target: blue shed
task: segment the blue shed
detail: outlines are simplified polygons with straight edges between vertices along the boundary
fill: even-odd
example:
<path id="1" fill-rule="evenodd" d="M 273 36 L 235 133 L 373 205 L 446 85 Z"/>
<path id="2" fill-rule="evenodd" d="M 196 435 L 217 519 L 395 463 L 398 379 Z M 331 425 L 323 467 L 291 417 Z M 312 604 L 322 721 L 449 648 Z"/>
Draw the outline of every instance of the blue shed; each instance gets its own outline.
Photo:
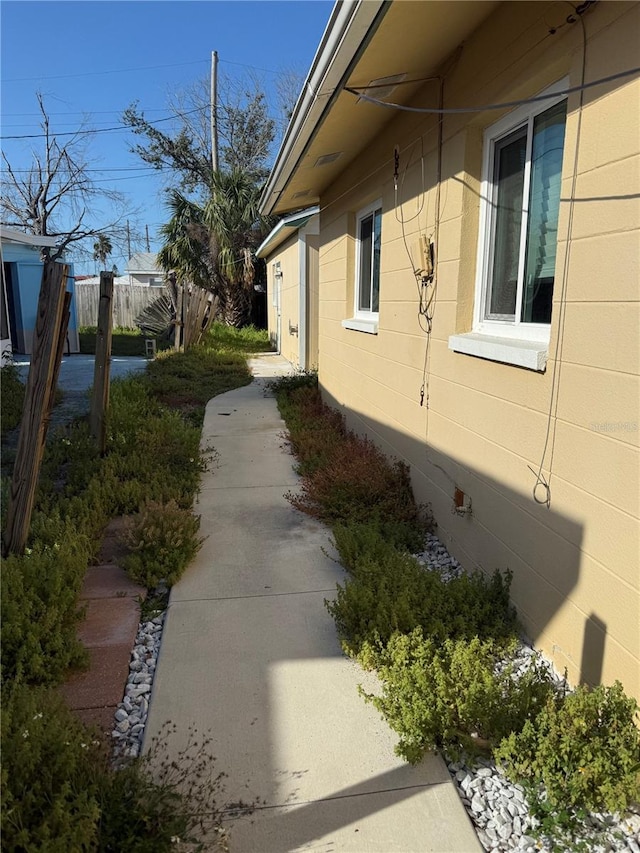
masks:
<path id="1" fill-rule="evenodd" d="M 26 234 L 0 225 L 0 246 L 2 262 L 2 352 L 8 351 L 25 355 L 31 353 L 43 267 L 40 251 L 44 248 L 53 248 L 56 244 L 56 238 Z M 79 342 L 75 301 L 73 266 L 69 263 L 70 273 L 67 283 L 67 290 L 72 293 L 70 316 L 65 353 L 79 353 Z"/>

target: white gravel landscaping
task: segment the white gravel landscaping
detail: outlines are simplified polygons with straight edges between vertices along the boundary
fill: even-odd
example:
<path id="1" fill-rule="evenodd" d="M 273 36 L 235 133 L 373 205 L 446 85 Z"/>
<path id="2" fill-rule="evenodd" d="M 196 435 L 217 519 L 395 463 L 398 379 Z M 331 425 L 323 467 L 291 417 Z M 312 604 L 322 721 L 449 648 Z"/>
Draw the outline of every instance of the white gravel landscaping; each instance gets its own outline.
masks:
<path id="1" fill-rule="evenodd" d="M 529 853 L 553 853 L 557 849 L 551 838 L 546 845 L 534 837 L 535 821 L 529 814 L 529 808 L 523 787 L 509 782 L 492 761 L 481 759 L 472 764 L 462 761 L 448 762 L 448 767 L 464 805 L 476 829 L 480 841 L 486 851 L 519 851 Z M 627 851 L 640 853 L 640 806 L 625 815 L 591 814 L 586 819 L 586 828 L 601 836 L 600 843 L 592 842 L 588 849 L 596 853 L 609 853 L 613 851 Z M 434 534 L 427 534 L 425 549 L 415 556 L 425 568 L 438 571 L 445 581 L 462 574 L 463 569 Z M 530 646 L 523 642 L 516 653 L 517 666 L 516 675 L 526 671 L 534 659 L 544 662 L 559 689 L 568 689 L 563 677 L 554 671 L 552 664 Z"/>
<path id="2" fill-rule="evenodd" d="M 165 612 L 151 619 L 140 623 L 129 666 L 129 673 L 123 699 L 119 704 L 114 716 L 114 727 L 112 734 L 114 741 L 114 758 L 136 758 L 140 753 L 148 712 L 149 702 L 161 641 Z"/>
<path id="3" fill-rule="evenodd" d="M 482 845 L 486 851 L 518 851 L 522 853 L 553 853 L 557 849 L 551 838 L 545 843 L 535 838 L 535 819 L 530 816 L 528 803 L 523 788 L 508 781 L 491 760 L 479 759 L 473 763 L 462 760 L 448 762 L 448 768 Z M 115 759 L 134 758 L 140 754 L 165 617 L 165 613 L 141 622 L 132 654 L 125 694 L 115 713 L 113 736 Z M 625 815 L 591 814 L 585 820 L 586 827 L 599 835 L 599 843 L 592 842 L 588 848 L 596 853 L 640 853 L 640 806 Z M 446 581 L 457 576 L 464 571 L 434 534 L 428 534 L 424 550 L 415 556 L 425 568 L 438 571 Z M 519 663 L 517 672 L 526 671 L 533 660 L 544 661 L 541 654 L 523 642 L 515 655 Z M 550 662 L 545 661 L 559 689 L 566 688 L 563 678 L 554 671 Z"/>

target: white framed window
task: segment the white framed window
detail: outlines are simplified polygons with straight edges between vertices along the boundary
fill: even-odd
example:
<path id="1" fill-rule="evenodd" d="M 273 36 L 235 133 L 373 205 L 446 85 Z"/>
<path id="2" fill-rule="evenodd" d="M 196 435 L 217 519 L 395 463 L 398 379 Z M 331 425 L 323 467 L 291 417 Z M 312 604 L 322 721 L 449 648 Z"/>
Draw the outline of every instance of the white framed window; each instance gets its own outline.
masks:
<path id="1" fill-rule="evenodd" d="M 359 212 L 356 217 L 354 310 L 353 317 L 342 322 L 343 327 L 376 334 L 378 327 L 379 304 L 381 235 L 382 213 L 381 201 L 377 200 Z"/>
<path id="2" fill-rule="evenodd" d="M 544 369 L 550 333 L 558 235 L 558 224 L 567 105 L 566 96 L 559 96 L 519 107 L 485 131 L 484 142 L 478 257 L 473 332 L 469 335 L 453 335 L 449 343 L 451 349 L 540 370 Z M 569 81 L 563 80 L 543 94 L 562 91 Z"/>

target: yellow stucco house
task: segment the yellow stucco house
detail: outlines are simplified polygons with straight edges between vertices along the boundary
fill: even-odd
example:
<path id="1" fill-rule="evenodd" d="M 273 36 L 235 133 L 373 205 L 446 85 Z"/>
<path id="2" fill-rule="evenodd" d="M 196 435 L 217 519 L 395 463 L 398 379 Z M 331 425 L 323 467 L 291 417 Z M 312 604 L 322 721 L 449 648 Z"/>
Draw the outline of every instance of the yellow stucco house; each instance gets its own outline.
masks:
<path id="1" fill-rule="evenodd" d="M 466 568 L 513 570 L 512 596 L 529 637 L 574 683 L 622 680 L 627 692 L 640 698 L 639 346 L 640 226 L 640 5 L 636 2 L 565 3 L 511 2 L 365 2 L 336 3 L 261 200 L 264 214 L 289 215 L 306 204 L 319 206 L 318 376 L 325 399 L 345 413 L 349 425 L 410 464 L 416 497 L 431 504 L 441 540 Z"/>
<path id="2" fill-rule="evenodd" d="M 256 256 L 265 260 L 267 271 L 267 319 L 271 342 L 275 350 L 302 371 L 318 367 L 318 332 L 319 292 L 318 288 L 319 208 L 315 206 L 283 217 L 258 248 Z"/>

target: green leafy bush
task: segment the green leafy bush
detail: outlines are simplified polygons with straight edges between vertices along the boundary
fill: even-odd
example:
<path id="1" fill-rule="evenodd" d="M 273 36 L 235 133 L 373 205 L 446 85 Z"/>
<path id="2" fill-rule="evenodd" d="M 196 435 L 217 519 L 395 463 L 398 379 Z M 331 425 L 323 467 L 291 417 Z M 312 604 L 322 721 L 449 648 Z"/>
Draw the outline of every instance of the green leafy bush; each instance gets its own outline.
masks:
<path id="1" fill-rule="evenodd" d="M 329 524 L 356 522 L 372 522 L 387 534 L 391 531 L 394 539 L 402 548 L 418 547 L 424 538 L 427 522 L 416 505 L 412 492 L 408 466 L 398 461 L 392 462 L 370 441 L 346 430 L 342 415 L 322 402 L 315 375 L 302 374 L 283 378 L 273 384 L 280 410 L 286 421 L 290 445 L 298 460 L 298 472 L 302 475 L 301 491 L 287 493 L 286 497 L 296 508 Z"/>
<path id="2" fill-rule="evenodd" d="M 4 687 L 2 707 L 2 798 L 1 813 L 2 849 L 5 853 L 91 851 L 114 853 L 125 850 L 135 853 L 168 853 L 179 848 L 194 851 L 223 851 L 227 849 L 222 823 L 223 809 L 216 800 L 224 793 L 222 773 L 215 775 L 210 739 L 190 729 L 186 745 L 170 759 L 169 735 L 175 734 L 175 727 L 165 726 L 144 757 L 128 762 L 115 771 L 110 766 L 98 739 L 73 716 L 57 691 L 15 683 Z"/>
<path id="3" fill-rule="evenodd" d="M 336 543 L 351 573 L 343 585 L 338 584 L 336 600 L 325 603 L 335 621 L 345 652 L 357 656 L 366 644 L 368 663 L 375 665 L 375 656 L 396 632 L 409 633 L 420 626 L 425 635 L 439 641 L 449 638 L 476 637 L 505 642 L 515 637 L 517 626 L 515 612 L 509 601 L 510 574 L 501 575 L 497 570 L 490 579 L 478 572 L 445 582 L 437 572 L 426 570 L 411 556 L 400 551 L 372 527 L 344 526 L 336 528 Z"/>
<path id="4" fill-rule="evenodd" d="M 340 556 L 340 562 L 350 573 L 355 571 L 358 560 L 365 557 L 375 561 L 392 557 L 396 551 L 415 551 L 424 546 L 424 530 L 409 522 L 396 520 L 393 516 L 382 519 L 377 519 L 361 522 L 337 523 L 333 525 L 334 542 Z M 433 522 L 425 507 L 423 513 L 423 522 L 425 528 L 433 528 Z"/>
<path id="5" fill-rule="evenodd" d="M 18 426 L 21 420 L 24 398 L 25 386 L 21 380 L 17 367 L 12 364 L 7 364 L 0 369 L 0 397 L 1 429 L 3 437 L 10 430 Z"/>
<path id="6" fill-rule="evenodd" d="M 380 657 L 378 673 L 384 685 L 381 697 L 364 693 L 365 698 L 373 703 L 400 737 L 396 752 L 412 763 L 418 762 L 429 749 L 446 749 L 449 754 L 485 752 L 511 732 L 521 730 L 526 721 L 535 717 L 552 690 L 552 683 L 545 667 L 533 665 L 522 678 L 514 679 L 513 664 L 497 670 L 496 665 L 505 649 L 491 640 L 482 641 L 475 637 L 470 640 L 445 640 L 441 642 L 425 636 L 419 627 L 409 634 L 395 634 Z"/>
<path id="7" fill-rule="evenodd" d="M 551 695 L 537 718 L 527 723 L 520 732 L 513 733 L 501 743 L 494 756 L 510 778 L 527 786 L 536 804 L 539 816 L 553 816 L 564 810 L 623 811 L 631 803 L 640 801 L 640 732 L 637 727 L 638 706 L 635 700 L 625 695 L 621 684 L 617 681 L 612 687 L 601 686 L 591 689 L 581 684 L 574 693 L 565 696 Z"/>
<path id="8" fill-rule="evenodd" d="M 224 773 L 214 774 L 215 759 L 211 751 L 212 739 L 190 728 L 186 745 L 171 759 L 168 744 L 169 738 L 176 733 L 176 727 L 166 724 L 143 757 L 127 764 L 110 777 L 103 791 L 99 846 L 100 853 L 113 853 L 127 849 L 135 853 L 159 853 L 179 849 L 187 849 L 193 853 L 208 851 L 227 851 L 226 834 L 222 828 L 222 810 L 216 799 L 223 794 Z"/>
<path id="9" fill-rule="evenodd" d="M 4 560 L 0 576 L 1 588 L 1 601 L 2 675 L 6 680 L 20 676 L 29 683 L 42 684 L 58 683 L 69 668 L 82 665 L 86 660 L 86 651 L 75 636 L 82 614 L 76 606 L 88 560 L 87 540 L 76 532 L 72 523 L 43 518 L 39 515 L 35 518 L 36 524 L 47 525 L 50 537 L 57 532 L 57 540 L 46 544 L 41 541 L 34 543 L 23 556 L 11 555 Z"/>
<path id="10" fill-rule="evenodd" d="M 148 588 L 155 588 L 162 580 L 169 586 L 173 585 L 180 577 L 201 546 L 203 539 L 198 537 L 200 519 L 189 510 L 180 508 L 174 500 L 164 504 L 148 500 L 133 518 L 129 519 L 122 538 L 131 551 L 124 560 L 124 568 L 133 580 L 144 585 Z"/>
<path id="11" fill-rule="evenodd" d="M 104 762 L 92 737 L 67 708 L 57 691 L 16 684 L 9 688 L 5 682 L 2 705 L 2 849 L 8 853 L 22 853 L 26 851 L 48 851 L 55 853 L 95 849 L 98 837 L 100 772 Z"/>

